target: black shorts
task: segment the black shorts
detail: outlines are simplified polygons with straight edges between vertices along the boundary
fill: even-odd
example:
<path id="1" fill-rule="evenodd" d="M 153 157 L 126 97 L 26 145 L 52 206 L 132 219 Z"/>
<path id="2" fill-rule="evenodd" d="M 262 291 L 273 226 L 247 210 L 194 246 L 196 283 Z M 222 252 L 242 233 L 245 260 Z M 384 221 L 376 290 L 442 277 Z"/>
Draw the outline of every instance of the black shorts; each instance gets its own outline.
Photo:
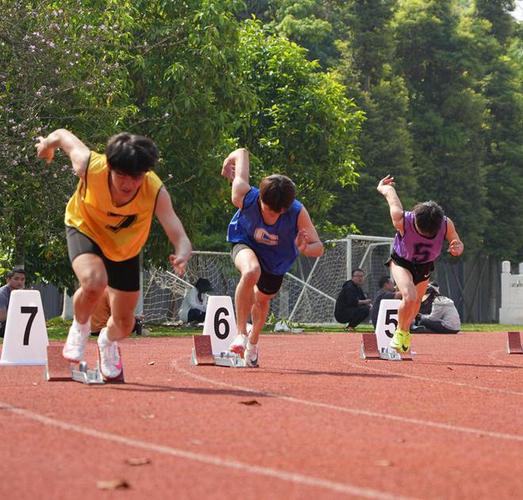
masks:
<path id="1" fill-rule="evenodd" d="M 284 275 L 277 275 L 269 273 L 263 269 L 260 262 L 261 275 L 257 283 L 257 287 L 260 292 L 269 295 L 273 295 L 277 293 L 281 287 L 283 281 Z M 233 245 L 231 252 L 231 257 L 234 263 L 236 257 L 240 250 L 247 248 L 251 248 L 247 245 L 242 243 L 237 243 Z"/>
<path id="2" fill-rule="evenodd" d="M 97 255 L 103 260 L 108 277 L 108 285 L 117 290 L 133 292 L 140 290 L 140 272 L 139 255 L 127 260 L 118 262 L 108 259 L 103 253 L 100 247 L 88 237 L 73 227 L 66 226 L 66 234 L 69 257 L 71 264 L 78 255 L 89 253 Z"/>
<path id="3" fill-rule="evenodd" d="M 425 263 L 417 263 L 409 261 L 399 256 L 393 252 L 390 258 L 385 265 L 390 266 L 390 262 L 392 261 L 399 266 L 405 268 L 412 274 L 414 286 L 430 279 L 431 274 L 434 270 L 434 263 L 433 261 Z"/>

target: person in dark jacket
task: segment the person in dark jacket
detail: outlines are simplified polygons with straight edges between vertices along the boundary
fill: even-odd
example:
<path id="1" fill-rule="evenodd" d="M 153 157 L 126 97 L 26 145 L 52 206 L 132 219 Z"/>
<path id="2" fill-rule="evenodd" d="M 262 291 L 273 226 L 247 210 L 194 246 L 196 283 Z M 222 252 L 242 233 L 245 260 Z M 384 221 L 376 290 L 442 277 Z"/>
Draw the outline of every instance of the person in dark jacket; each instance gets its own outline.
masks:
<path id="1" fill-rule="evenodd" d="M 379 312 L 380 304 L 383 299 L 396 299 L 401 298 L 401 293 L 396 290 L 395 285 L 392 279 L 388 276 L 383 276 L 379 281 L 379 286 L 380 288 L 377 293 L 372 304 L 371 316 L 371 320 L 373 325 L 375 329 Z"/>
<path id="2" fill-rule="evenodd" d="M 352 279 L 344 283 L 336 301 L 334 315 L 337 322 L 342 323 L 348 323 L 347 328 L 350 332 L 352 330 L 369 316 L 371 305 L 371 299 L 366 298 L 362 288 L 365 277 L 365 272 L 361 269 L 357 268 L 352 271 Z"/>

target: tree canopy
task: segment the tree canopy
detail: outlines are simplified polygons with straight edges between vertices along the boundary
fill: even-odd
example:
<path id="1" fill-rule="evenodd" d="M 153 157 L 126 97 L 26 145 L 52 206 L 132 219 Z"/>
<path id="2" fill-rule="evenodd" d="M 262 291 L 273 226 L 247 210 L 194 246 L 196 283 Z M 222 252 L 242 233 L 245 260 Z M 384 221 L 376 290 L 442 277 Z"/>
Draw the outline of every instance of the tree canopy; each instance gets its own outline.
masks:
<path id="1" fill-rule="evenodd" d="M 77 184 L 64 155 L 48 167 L 34 157 L 35 138 L 62 126 L 72 131 L 90 147 L 101 152 L 109 136 L 124 130 L 151 136 L 161 149 L 158 172 L 172 196 L 174 204 L 197 249 L 225 249 L 225 228 L 233 211 L 228 183 L 219 176 L 222 159 L 232 149 L 241 145 L 251 151 L 253 184 L 271 172 L 283 172 L 297 181 L 298 193 L 325 237 L 333 230 L 345 231 L 351 224 L 365 234 L 392 235 L 386 204 L 374 190 L 380 178 L 390 173 L 396 177 L 398 190 L 405 207 L 429 198 L 439 202 L 454 221 L 470 253 L 481 252 L 503 259 L 523 260 L 523 197 L 518 195 L 523 175 L 522 121 L 523 29 L 510 14 L 516 3 L 511 0 L 268 0 L 260 1 L 214 0 L 174 2 L 155 0 L 121 0 L 38 2 L 23 0 L 0 0 L 0 140 L 0 267 L 24 263 L 30 274 L 57 284 L 71 283 L 72 275 L 67 260 L 63 224 L 64 206 Z M 169 243 L 155 224 L 145 252 L 146 263 L 163 262 Z"/>

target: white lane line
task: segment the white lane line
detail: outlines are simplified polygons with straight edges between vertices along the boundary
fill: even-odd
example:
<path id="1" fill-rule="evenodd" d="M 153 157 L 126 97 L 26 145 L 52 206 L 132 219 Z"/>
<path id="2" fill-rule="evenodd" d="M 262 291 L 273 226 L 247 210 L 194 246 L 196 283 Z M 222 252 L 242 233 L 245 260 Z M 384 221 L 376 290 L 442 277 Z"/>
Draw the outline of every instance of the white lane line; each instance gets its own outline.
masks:
<path id="1" fill-rule="evenodd" d="M 396 375 L 396 376 L 434 383 L 451 385 L 459 387 L 463 387 L 476 390 L 518 396 L 523 396 L 523 392 L 506 389 L 496 388 L 484 386 L 480 386 L 463 382 L 427 377 L 416 375 L 400 373 L 390 370 L 376 368 L 363 363 L 361 364 L 348 361 L 344 361 L 349 365 L 356 368 L 362 368 L 380 373 Z M 380 360 L 376 361 L 380 363 Z M 414 358 L 414 363 L 416 362 Z"/>
<path id="2" fill-rule="evenodd" d="M 394 375 L 399 377 L 403 377 L 423 381 L 427 381 L 433 383 L 452 385 L 462 387 L 483 391 L 510 395 L 523 396 L 523 392 L 506 389 L 496 388 L 471 384 L 464 382 L 459 382 L 450 380 L 427 377 L 397 372 L 395 371 L 377 368 L 369 366 L 365 363 L 360 364 L 345 360 L 344 362 L 355 368 L 360 368 L 381 373 Z M 347 354 L 359 355 L 359 350 L 355 351 L 346 351 Z M 373 360 L 373 362 L 382 363 L 380 360 Z M 424 365 L 426 363 L 434 364 L 435 363 L 423 361 Z M 514 367 L 515 369 L 519 369 L 521 367 Z M 392 363 L 399 363 L 397 362 L 389 362 Z M 415 363 L 415 357 L 413 362 Z M 442 366 L 445 363 L 441 363 Z"/>
<path id="3" fill-rule="evenodd" d="M 66 431 L 74 432 L 102 440 L 166 455 L 198 462 L 219 467 L 227 468 L 256 475 L 266 476 L 301 485 L 326 489 L 335 492 L 364 498 L 389 500 L 394 499 L 406 499 L 410 498 L 386 492 L 323 479 L 298 473 L 264 467 L 208 454 L 198 453 L 130 438 L 55 419 L 21 408 L 16 407 L 0 401 L 0 410 L 8 411 L 20 416 L 40 423 L 46 426 L 57 428 Z"/>
<path id="4" fill-rule="evenodd" d="M 497 439 L 519 442 L 523 442 L 523 435 L 517 435 L 484 430 L 473 428 L 401 416 L 356 408 L 344 407 L 322 402 L 308 400 L 241 386 L 215 380 L 210 378 L 195 374 L 179 366 L 178 361 L 183 358 L 179 358 L 172 362 L 172 364 L 175 370 L 197 380 L 214 385 L 221 386 L 236 390 L 265 396 L 307 406 L 322 408 L 350 414 L 388 420 L 449 431 L 470 434 L 478 436 L 485 436 Z"/>

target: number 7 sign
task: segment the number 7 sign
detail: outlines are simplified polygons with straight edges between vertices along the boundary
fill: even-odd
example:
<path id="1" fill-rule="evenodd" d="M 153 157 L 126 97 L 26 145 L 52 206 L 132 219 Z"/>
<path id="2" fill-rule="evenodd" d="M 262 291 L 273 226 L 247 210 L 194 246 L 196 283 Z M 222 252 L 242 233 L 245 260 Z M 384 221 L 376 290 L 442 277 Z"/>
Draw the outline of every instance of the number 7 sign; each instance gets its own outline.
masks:
<path id="1" fill-rule="evenodd" d="M 36 290 L 14 290 L 11 294 L 7 314 L 2 354 L 0 360 L 0 365 L 46 365 L 47 353 L 48 338 L 40 292 Z"/>

